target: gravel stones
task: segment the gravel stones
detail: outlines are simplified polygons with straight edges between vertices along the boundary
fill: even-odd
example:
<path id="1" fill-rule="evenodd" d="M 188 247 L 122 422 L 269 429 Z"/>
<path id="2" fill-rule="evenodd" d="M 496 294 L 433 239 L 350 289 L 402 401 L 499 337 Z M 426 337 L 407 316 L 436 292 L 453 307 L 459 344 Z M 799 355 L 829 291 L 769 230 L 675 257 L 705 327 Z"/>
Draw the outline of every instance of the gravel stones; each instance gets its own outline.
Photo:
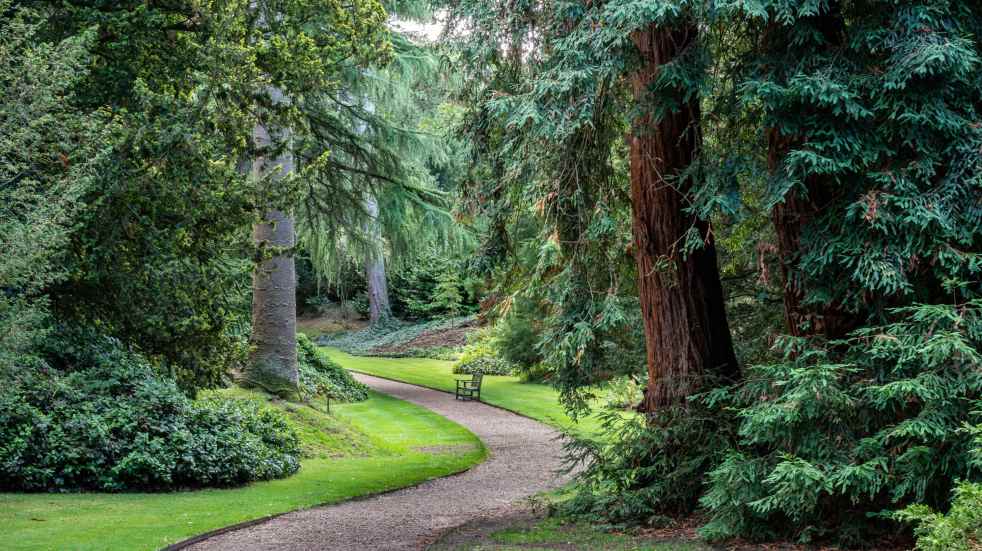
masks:
<path id="1" fill-rule="evenodd" d="M 425 407 L 468 428 L 484 442 L 490 452 L 489 460 L 463 473 L 425 482 L 417 486 L 363 499 L 289 513 L 260 524 L 221 534 L 193 545 L 193 550 L 326 550 L 341 551 L 422 549 L 446 530 L 476 520 L 506 516 L 524 507 L 522 498 L 563 485 L 570 476 L 559 474 L 562 464 L 562 444 L 557 431 L 536 421 L 482 403 L 457 401 L 451 394 L 365 375 L 356 375 L 357 379 L 378 391 Z"/>

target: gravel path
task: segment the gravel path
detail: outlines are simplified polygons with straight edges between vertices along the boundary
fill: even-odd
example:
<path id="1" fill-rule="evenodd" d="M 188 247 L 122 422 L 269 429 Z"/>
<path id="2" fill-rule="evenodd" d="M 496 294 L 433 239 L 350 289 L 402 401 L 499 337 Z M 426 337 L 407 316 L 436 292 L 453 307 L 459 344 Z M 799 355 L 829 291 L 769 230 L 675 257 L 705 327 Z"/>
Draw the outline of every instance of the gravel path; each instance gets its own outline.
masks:
<path id="1" fill-rule="evenodd" d="M 417 486 L 365 499 L 290 513 L 261 524 L 217 536 L 192 546 L 196 550 L 327 550 L 340 551 L 421 549 L 436 539 L 441 531 L 478 519 L 502 516 L 522 507 L 521 498 L 563 485 L 567 478 L 555 472 L 561 467 L 561 444 L 556 431 L 538 422 L 481 403 L 456 401 L 453 395 L 416 386 L 359 374 L 355 377 L 378 391 L 423 406 L 468 428 L 482 440 L 490 451 L 490 459 L 463 474 L 429 481 Z"/>

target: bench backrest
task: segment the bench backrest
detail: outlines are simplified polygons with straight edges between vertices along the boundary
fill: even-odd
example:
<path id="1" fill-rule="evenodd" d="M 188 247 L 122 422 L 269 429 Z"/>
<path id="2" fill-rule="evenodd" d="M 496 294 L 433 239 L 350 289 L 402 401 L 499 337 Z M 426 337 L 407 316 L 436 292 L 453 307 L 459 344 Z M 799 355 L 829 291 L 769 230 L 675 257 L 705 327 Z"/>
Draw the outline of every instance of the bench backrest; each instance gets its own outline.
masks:
<path id="1" fill-rule="evenodd" d="M 472 383 L 473 383 L 479 386 L 481 384 L 483 376 L 483 374 L 484 373 L 478 372 L 472 374 Z"/>

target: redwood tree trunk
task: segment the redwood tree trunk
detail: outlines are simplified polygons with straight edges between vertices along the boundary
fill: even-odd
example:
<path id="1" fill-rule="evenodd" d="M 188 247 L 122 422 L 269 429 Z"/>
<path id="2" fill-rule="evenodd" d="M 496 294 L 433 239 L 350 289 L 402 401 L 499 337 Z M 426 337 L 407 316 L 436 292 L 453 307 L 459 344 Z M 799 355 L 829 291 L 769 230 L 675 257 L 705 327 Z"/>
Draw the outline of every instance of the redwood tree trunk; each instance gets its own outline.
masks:
<path id="1" fill-rule="evenodd" d="M 252 331 L 250 341 L 252 352 L 243 379 L 244 384 L 261 388 L 275 394 L 290 395 L 296 392 L 299 378 L 296 342 L 296 279 L 293 247 L 295 243 L 294 220 L 288 212 L 269 208 L 263 215 L 262 221 L 253 227 L 253 237 L 259 260 L 253 274 Z M 256 178 L 272 173 L 267 185 L 273 186 L 293 170 L 293 158 L 288 152 L 270 162 L 261 157 L 254 161 L 252 171 Z M 254 140 L 258 149 L 269 147 L 271 143 L 269 131 L 263 125 L 257 125 L 254 131 Z"/>
<path id="2" fill-rule="evenodd" d="M 365 257 L 366 269 L 366 277 L 368 292 L 370 321 L 372 325 L 388 320 L 391 316 L 391 308 L 387 288 L 387 281 L 381 227 L 377 220 L 378 216 L 378 203 L 374 195 L 368 194 L 366 201 L 366 209 L 369 219 L 366 233 L 370 241 L 369 250 Z"/>
<path id="3" fill-rule="evenodd" d="M 784 317 L 787 331 L 794 336 L 822 335 L 831 339 L 843 337 L 854 327 L 855 317 L 843 311 L 835 301 L 821 305 L 805 305 L 806 285 L 799 268 L 799 259 L 802 252 L 802 232 L 827 202 L 832 201 L 835 193 L 834 185 L 817 176 L 809 176 L 804 179 L 803 190 L 791 189 L 787 191 L 782 202 L 776 204 L 772 209 L 771 215 L 776 235 L 777 252 L 781 267 L 783 286 Z M 828 48 L 841 46 L 843 22 L 838 2 L 832 1 L 825 12 L 811 17 L 809 23 L 823 36 Z M 788 136 L 773 128 L 768 131 L 768 168 L 773 175 L 781 170 L 784 160 L 793 149 L 801 147 L 805 140 L 800 136 Z M 774 36 L 787 30 L 782 26 L 774 23 L 765 35 L 765 43 L 775 42 L 770 47 L 784 50 L 787 40 L 773 40 Z M 836 115 L 830 111 L 827 116 L 833 120 Z M 798 117 L 799 113 L 787 113 L 791 117 Z"/>
<path id="4" fill-rule="evenodd" d="M 708 375 L 736 380 L 739 371 L 729 331 L 713 239 L 706 222 L 684 212 L 692 182 L 678 177 L 693 162 L 701 141 L 699 124 L 700 114 L 698 99 L 692 99 L 676 112 L 665 116 L 657 122 L 648 116 L 636 120 L 630 143 L 631 185 L 635 255 L 639 276 L 639 293 L 645 332 L 649 380 L 641 410 L 651 412 L 663 407 L 684 403 L 685 398 L 698 390 Z M 633 38 L 643 59 L 643 66 L 633 77 L 635 99 L 642 103 L 661 66 L 673 60 L 696 41 L 698 31 L 693 23 L 669 28 L 652 27 L 634 34 Z M 683 251 L 684 235 L 694 227 L 704 241 L 703 247 L 686 255 Z"/>

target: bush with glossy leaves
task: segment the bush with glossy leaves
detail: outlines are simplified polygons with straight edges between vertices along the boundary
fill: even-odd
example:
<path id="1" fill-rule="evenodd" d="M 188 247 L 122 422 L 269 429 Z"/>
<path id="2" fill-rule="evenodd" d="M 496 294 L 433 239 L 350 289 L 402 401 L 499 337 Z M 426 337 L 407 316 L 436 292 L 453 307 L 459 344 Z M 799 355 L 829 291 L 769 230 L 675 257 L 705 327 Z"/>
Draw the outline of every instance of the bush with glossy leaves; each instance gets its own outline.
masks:
<path id="1" fill-rule="evenodd" d="M 42 363 L 0 373 L 4 393 L 0 394 L 0 489 L 24 491 L 158 491 L 200 487 L 225 487 L 288 476 L 299 470 L 300 445 L 296 433 L 278 413 L 247 402 L 213 397 L 198 401 L 190 400 L 170 378 L 161 376 L 142 356 L 123 347 L 118 341 L 86 332 L 57 338 Z"/>

